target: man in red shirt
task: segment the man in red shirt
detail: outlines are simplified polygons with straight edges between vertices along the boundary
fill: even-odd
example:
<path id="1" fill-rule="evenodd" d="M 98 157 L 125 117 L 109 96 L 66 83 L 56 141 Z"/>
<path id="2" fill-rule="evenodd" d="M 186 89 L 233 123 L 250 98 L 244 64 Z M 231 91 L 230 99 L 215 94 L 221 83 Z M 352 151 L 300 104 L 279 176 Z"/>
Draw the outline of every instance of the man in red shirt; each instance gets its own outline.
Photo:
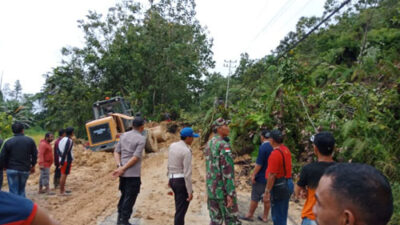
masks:
<path id="1" fill-rule="evenodd" d="M 267 184 L 265 191 L 264 198 L 264 202 L 271 201 L 271 214 L 274 225 L 286 225 L 287 223 L 288 211 L 290 195 L 293 193 L 294 185 L 291 176 L 292 165 L 291 164 L 291 154 L 289 150 L 283 143 L 283 137 L 282 133 L 278 130 L 273 130 L 270 134 L 271 139 L 270 143 L 273 149 L 268 160 L 268 167 L 266 172 Z"/>
<path id="2" fill-rule="evenodd" d="M 52 148 L 50 144 L 53 140 L 54 138 L 53 134 L 49 132 L 45 134 L 45 138 L 40 141 L 39 148 L 39 154 L 38 154 L 40 170 L 39 189 L 39 194 L 46 193 L 50 194 L 49 189 L 50 191 L 49 186 L 50 168 L 53 162 L 53 152 Z M 43 187 L 45 188 L 43 191 Z"/>

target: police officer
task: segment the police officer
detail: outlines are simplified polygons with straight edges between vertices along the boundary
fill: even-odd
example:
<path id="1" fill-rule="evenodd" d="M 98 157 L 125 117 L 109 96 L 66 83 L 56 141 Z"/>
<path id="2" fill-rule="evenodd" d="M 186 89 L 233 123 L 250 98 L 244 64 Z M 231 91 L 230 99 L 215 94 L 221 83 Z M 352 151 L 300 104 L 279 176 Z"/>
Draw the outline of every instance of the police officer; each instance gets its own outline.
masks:
<path id="1" fill-rule="evenodd" d="M 142 133 L 144 129 L 144 120 L 140 117 L 135 117 L 132 123 L 133 127 L 131 131 L 122 134 L 114 152 L 114 157 L 118 167 L 113 173 L 113 177 L 119 177 L 120 181 L 119 184 L 119 188 L 121 192 L 121 196 L 118 205 L 118 218 L 117 225 L 131 225 L 129 222 L 136 199 L 140 191 L 141 181 L 141 173 L 142 153 L 145 146 L 146 140 Z"/>
<path id="2" fill-rule="evenodd" d="M 208 198 L 208 207 L 211 221 L 210 225 L 222 225 L 225 220 L 225 225 L 240 225 L 241 223 L 238 219 L 237 215 L 238 211 L 234 180 L 234 163 L 231 154 L 231 149 L 227 139 L 229 132 L 229 126 L 228 128 L 229 121 L 224 120 L 222 117 L 213 122 L 212 126 L 215 136 L 208 142 L 205 150 L 206 162 L 206 182 Z"/>
<path id="3" fill-rule="evenodd" d="M 195 137 L 196 138 L 200 136 L 198 134 L 194 133 L 193 129 L 189 127 L 185 127 L 180 131 L 181 140 L 170 145 L 169 149 L 168 160 L 168 167 L 169 185 L 172 189 L 174 193 L 175 199 L 175 206 L 176 210 L 174 222 L 174 225 L 185 225 L 184 220 L 189 204 L 193 197 L 192 180 L 192 151 L 190 146 L 193 142 Z"/>

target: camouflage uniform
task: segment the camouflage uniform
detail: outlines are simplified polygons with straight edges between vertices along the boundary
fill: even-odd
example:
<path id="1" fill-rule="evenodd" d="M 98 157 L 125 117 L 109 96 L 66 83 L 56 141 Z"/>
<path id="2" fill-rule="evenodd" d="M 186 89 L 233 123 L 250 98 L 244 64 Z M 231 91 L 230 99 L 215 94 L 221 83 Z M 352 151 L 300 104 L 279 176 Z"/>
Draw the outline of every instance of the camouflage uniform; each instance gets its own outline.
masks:
<path id="1" fill-rule="evenodd" d="M 234 180 L 234 163 L 231 154 L 231 149 L 229 143 L 225 141 L 221 136 L 217 135 L 209 141 L 205 150 L 206 162 L 206 180 L 208 199 L 208 207 L 211 221 L 210 225 L 222 225 L 224 220 L 226 225 L 240 225 L 241 223 L 237 218 L 238 208 Z M 229 208 L 226 207 L 226 196 L 231 196 L 234 202 L 233 207 Z"/>

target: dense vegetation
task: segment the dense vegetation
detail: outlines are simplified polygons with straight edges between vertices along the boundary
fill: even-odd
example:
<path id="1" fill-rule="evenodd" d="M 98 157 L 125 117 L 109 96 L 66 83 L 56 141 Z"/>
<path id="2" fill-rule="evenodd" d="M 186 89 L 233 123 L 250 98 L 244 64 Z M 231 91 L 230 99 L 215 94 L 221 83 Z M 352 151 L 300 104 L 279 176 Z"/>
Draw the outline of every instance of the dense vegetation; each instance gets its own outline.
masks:
<path id="1" fill-rule="evenodd" d="M 45 109 L 38 116 L 26 115 L 36 119 L 35 123 L 49 130 L 54 130 L 67 125 L 78 127 L 78 135 L 84 136 L 84 124 L 92 118 L 91 104 L 107 96 L 121 95 L 129 100 L 135 111 L 140 111 L 151 119 L 158 119 L 163 112 L 174 112 L 202 128 L 207 134 L 207 125 L 218 116 L 223 116 L 231 119 L 231 139 L 236 154 L 254 153 L 259 141 L 257 134 L 261 127 L 282 129 L 286 135 L 286 143 L 293 152 L 296 172 L 305 162 L 312 160 L 312 155 L 309 137 L 319 130 L 331 130 L 337 139 L 337 151 L 334 157 L 340 161 L 362 162 L 374 165 L 390 178 L 395 195 L 396 213 L 391 221 L 400 221 L 400 99 L 400 2 L 396 0 L 365 0 L 353 1 L 293 49 L 290 48 L 326 16 L 340 5 L 341 1 L 327 0 L 323 17 L 300 18 L 295 31 L 287 35 L 273 52 L 260 59 L 252 59 L 244 52 L 232 79 L 227 110 L 214 99 L 225 96 L 227 79 L 220 74 L 207 72 L 214 64 L 211 51 L 212 41 L 195 17 L 195 5 L 193 0 L 162 0 L 145 11 L 136 3 L 126 1 L 110 9 L 105 17 L 91 11 L 86 19 L 78 22 L 84 33 L 86 43 L 83 48 L 66 48 L 62 50 L 64 57 L 63 64 L 49 72 L 42 92 L 30 100 L 40 99 Z M 0 113 L 0 126 L 5 137 L 15 109 Z M 8 101 L 2 101 L 2 107 L 6 106 Z M 27 104 L 14 99 L 14 103 Z"/>

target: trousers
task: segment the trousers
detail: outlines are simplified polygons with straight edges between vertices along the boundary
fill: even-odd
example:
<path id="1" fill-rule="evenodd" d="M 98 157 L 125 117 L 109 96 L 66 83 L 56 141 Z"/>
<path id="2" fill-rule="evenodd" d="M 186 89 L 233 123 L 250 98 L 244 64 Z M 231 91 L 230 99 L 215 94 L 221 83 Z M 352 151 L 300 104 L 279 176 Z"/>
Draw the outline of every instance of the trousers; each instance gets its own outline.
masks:
<path id="1" fill-rule="evenodd" d="M 54 188 L 57 188 L 58 187 L 60 182 L 61 172 L 60 166 L 56 166 L 54 176 L 53 182 L 54 184 Z"/>
<path id="2" fill-rule="evenodd" d="M 274 225 L 285 225 L 287 224 L 288 212 L 290 196 L 289 198 L 281 200 L 277 201 L 274 201 L 272 195 L 271 197 L 271 214 L 273 222 Z M 288 179 L 288 186 L 290 193 L 290 195 L 292 194 L 294 189 L 294 185 L 292 179 Z"/>
<path id="3" fill-rule="evenodd" d="M 25 193 L 25 189 L 26 183 L 28 179 L 29 175 L 29 171 L 20 171 L 11 169 L 7 169 L 6 171 L 10 194 L 11 193 L 18 195 L 22 197 L 26 197 Z"/>
<path id="4" fill-rule="evenodd" d="M 241 225 L 241 223 L 237 216 L 237 213 L 233 212 L 232 208 L 228 208 L 227 209 L 225 200 L 221 199 L 208 199 L 208 207 L 209 211 L 210 219 L 211 220 L 210 225 L 222 225 L 225 221 L 225 225 Z"/>
<path id="5" fill-rule="evenodd" d="M 188 193 L 186 187 L 184 178 L 173 178 L 169 180 L 169 183 L 174 193 L 175 203 L 175 208 L 176 210 L 174 220 L 174 225 L 184 225 L 185 223 L 184 221 L 185 215 L 189 206 L 189 202 L 187 201 L 188 195 Z"/>
<path id="6" fill-rule="evenodd" d="M 118 222 L 128 222 L 133 210 L 133 207 L 136 201 L 136 199 L 140 191 L 141 181 L 140 177 L 120 177 L 119 189 L 121 192 L 121 196 L 118 205 L 118 217 L 120 221 Z"/>

